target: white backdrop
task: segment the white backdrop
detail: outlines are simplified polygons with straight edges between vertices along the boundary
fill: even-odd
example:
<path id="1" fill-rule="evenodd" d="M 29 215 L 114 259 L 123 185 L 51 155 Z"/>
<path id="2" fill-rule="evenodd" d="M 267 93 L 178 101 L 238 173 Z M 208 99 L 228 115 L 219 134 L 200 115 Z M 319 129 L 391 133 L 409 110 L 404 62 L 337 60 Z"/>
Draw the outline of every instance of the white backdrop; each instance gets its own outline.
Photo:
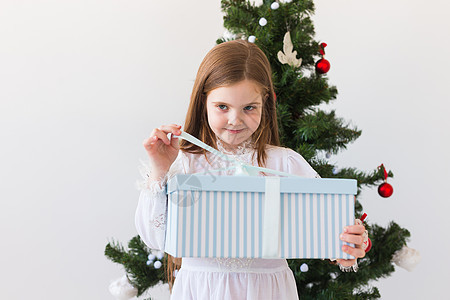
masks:
<path id="1" fill-rule="evenodd" d="M 156 127 L 162 124 L 183 122 L 197 68 L 204 56 L 223 32 L 220 1 L 100 1 L 0 0 L 0 236 L 0 299 L 113 299 L 108 290 L 109 282 L 123 275 L 122 268 L 106 259 L 103 254 L 106 243 L 113 238 L 125 244 L 135 233 L 134 212 L 139 197 L 134 185 L 139 176 L 137 165 L 146 156 L 141 142 Z M 411 273 L 400 268 L 390 277 L 374 283 L 381 291 L 382 299 L 424 299 L 438 298 L 446 293 L 447 269 L 438 267 L 450 265 L 448 253 L 450 243 L 444 230 L 450 223 L 447 213 L 450 208 L 445 187 L 449 178 L 449 119 L 447 115 L 449 96 L 450 43 L 448 37 L 450 4 L 446 1 L 384 0 L 373 2 L 357 0 L 321 0 L 316 3 L 315 23 L 318 40 L 328 42 L 326 58 L 331 62 L 330 82 L 338 87 L 340 97 L 329 107 L 363 131 L 362 136 L 345 151 L 330 158 L 340 166 L 353 166 L 369 171 L 384 163 L 396 176 L 388 181 L 395 187 L 394 195 L 386 200 L 378 196 L 376 189 L 364 190 L 361 199 L 370 220 L 384 226 L 392 219 L 413 233 L 409 245 L 422 253 L 422 263 Z M 167 299 L 167 293 L 162 287 L 151 294 L 157 299 Z"/>

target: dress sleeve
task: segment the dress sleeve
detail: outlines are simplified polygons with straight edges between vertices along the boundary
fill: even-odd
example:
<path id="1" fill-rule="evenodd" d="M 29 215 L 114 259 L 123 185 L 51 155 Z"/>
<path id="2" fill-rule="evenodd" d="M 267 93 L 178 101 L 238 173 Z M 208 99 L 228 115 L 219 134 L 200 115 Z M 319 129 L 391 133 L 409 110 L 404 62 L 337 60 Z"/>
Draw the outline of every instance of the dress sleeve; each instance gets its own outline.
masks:
<path id="1" fill-rule="evenodd" d="M 140 237 L 149 248 L 164 251 L 165 235 L 166 223 L 167 205 L 166 184 L 168 179 L 179 173 L 184 173 L 182 158 L 182 152 L 181 150 L 166 176 L 156 181 L 149 180 L 149 175 L 151 171 L 148 167 L 148 164 L 144 164 L 140 171 L 144 179 L 137 185 L 141 190 L 135 216 L 135 226 Z"/>
<path id="2" fill-rule="evenodd" d="M 288 173 L 301 176 L 303 177 L 312 178 L 320 178 L 320 176 L 310 165 L 300 154 L 293 150 L 288 148 L 286 148 L 287 162 Z"/>

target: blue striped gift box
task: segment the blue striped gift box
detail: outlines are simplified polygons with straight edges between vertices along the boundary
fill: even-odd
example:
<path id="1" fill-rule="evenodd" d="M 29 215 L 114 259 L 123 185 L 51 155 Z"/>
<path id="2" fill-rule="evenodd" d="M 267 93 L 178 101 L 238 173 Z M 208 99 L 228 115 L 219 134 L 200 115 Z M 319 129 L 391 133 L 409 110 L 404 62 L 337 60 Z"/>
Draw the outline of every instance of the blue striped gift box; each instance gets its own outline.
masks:
<path id="1" fill-rule="evenodd" d="M 275 216 L 265 209 L 266 181 L 268 177 L 238 176 L 222 176 L 183 174 L 170 179 L 167 186 L 168 202 L 168 209 L 165 251 L 175 257 L 237 257 L 269 258 L 263 254 L 264 241 L 274 244 L 279 258 L 354 258 L 340 250 L 344 243 L 338 238 L 344 226 L 354 224 L 354 196 L 357 190 L 356 180 L 342 179 L 318 179 L 285 177 L 279 177 L 279 213 Z M 276 217 L 274 227 L 276 234 L 268 234 L 263 230 L 265 219 Z"/>

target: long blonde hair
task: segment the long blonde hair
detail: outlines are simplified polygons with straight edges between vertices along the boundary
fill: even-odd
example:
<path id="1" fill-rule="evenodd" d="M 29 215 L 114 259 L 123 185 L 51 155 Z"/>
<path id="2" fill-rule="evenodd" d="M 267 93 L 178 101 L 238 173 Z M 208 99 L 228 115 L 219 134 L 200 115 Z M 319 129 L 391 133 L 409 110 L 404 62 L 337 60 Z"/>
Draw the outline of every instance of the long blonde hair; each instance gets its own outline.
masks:
<path id="1" fill-rule="evenodd" d="M 276 112 L 276 108 L 270 63 L 262 50 L 254 44 L 243 40 L 234 40 L 217 45 L 209 51 L 203 60 L 199 68 L 191 95 L 190 102 L 184 125 L 184 130 L 217 150 L 215 135 L 208 123 L 206 101 L 208 93 L 216 88 L 228 86 L 238 83 L 244 80 L 249 80 L 257 84 L 260 89 L 263 102 L 263 106 L 260 124 L 251 137 L 256 149 L 258 166 L 265 166 L 267 155 L 265 149 L 267 145 L 280 146 Z M 174 258 L 169 255 L 167 261 L 167 273 L 170 289 L 174 283 L 173 271 L 181 267 L 181 258 Z M 182 139 L 180 143 L 180 149 L 185 152 L 200 154 L 203 153 L 208 161 L 205 150 Z"/>

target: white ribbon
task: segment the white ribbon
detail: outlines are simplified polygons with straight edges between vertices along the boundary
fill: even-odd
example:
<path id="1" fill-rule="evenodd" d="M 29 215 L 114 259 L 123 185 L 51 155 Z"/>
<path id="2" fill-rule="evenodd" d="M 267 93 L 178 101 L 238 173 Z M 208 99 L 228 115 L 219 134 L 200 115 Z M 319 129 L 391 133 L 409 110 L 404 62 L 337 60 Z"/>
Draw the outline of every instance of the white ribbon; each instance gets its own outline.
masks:
<path id="1" fill-rule="evenodd" d="M 280 177 L 265 177 L 265 196 L 263 225 L 262 256 L 264 258 L 279 258 L 280 254 L 280 181 Z"/>

